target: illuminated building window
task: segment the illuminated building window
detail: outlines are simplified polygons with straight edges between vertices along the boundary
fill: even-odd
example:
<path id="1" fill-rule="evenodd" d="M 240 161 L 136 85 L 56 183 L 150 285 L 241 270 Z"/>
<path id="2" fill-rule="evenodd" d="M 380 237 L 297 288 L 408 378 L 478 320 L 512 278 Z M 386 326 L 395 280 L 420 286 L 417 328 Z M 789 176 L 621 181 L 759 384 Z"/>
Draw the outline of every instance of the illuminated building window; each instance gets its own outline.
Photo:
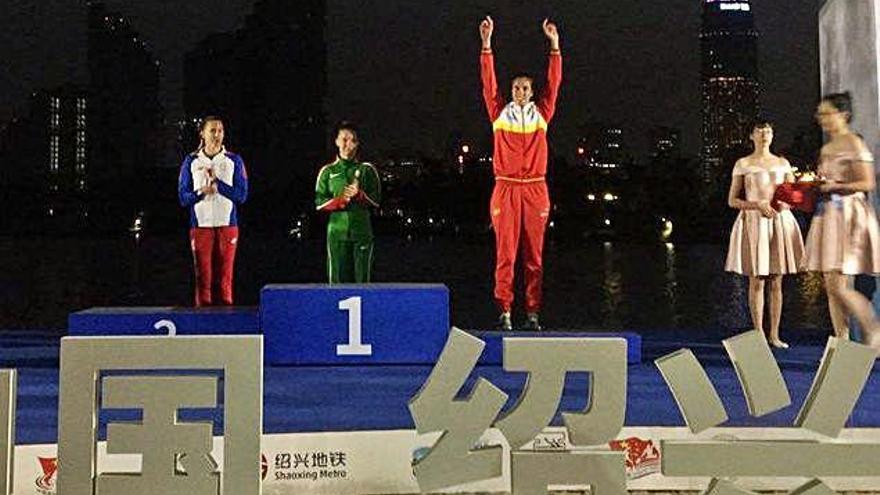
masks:
<path id="1" fill-rule="evenodd" d="M 50 139 L 49 159 L 50 171 L 55 172 L 59 171 L 60 161 L 60 137 L 57 135 L 53 135 Z"/>

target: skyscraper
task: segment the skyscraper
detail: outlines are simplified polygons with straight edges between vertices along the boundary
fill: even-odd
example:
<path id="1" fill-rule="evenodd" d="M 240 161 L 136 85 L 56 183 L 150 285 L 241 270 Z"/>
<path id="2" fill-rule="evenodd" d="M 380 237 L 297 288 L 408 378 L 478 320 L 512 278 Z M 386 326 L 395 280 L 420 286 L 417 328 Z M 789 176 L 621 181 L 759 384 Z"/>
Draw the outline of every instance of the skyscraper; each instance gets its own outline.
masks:
<path id="1" fill-rule="evenodd" d="M 50 219 L 56 218 L 85 220 L 88 215 L 88 210 L 86 201 L 89 184 L 87 116 L 88 108 L 88 98 L 86 92 L 69 86 L 46 92 L 37 93 L 34 98 L 32 111 L 37 115 L 36 122 L 42 122 L 42 153 L 44 169 L 46 194 L 45 213 Z"/>
<path id="2" fill-rule="evenodd" d="M 40 231 L 47 232 L 78 230 L 88 225 L 90 181 L 89 144 L 90 136 L 87 124 L 89 97 L 85 89 L 72 85 L 65 85 L 51 89 L 36 91 L 31 94 L 28 114 L 23 118 L 17 118 L 7 126 L 0 138 L 1 187 L 3 188 L 2 207 L 5 211 L 4 227 L 14 231 Z"/>
<path id="3" fill-rule="evenodd" d="M 286 0 L 257 0 L 242 28 L 234 32 L 211 35 L 187 54 L 184 68 L 185 86 L 184 104 L 188 118 L 196 118 L 218 113 L 226 122 L 228 144 L 242 155 L 254 180 L 248 208 L 265 213 L 248 219 L 273 229 L 285 225 L 290 217 L 311 204 L 315 174 L 324 160 L 328 159 L 324 111 L 324 95 L 326 91 L 325 0 L 301 0 L 294 9 Z"/>
<path id="4" fill-rule="evenodd" d="M 725 161 L 733 153 L 741 153 L 749 141 L 749 126 L 759 113 L 760 84 L 758 79 L 757 50 L 758 33 L 754 26 L 753 14 L 749 0 L 703 0 L 702 27 L 700 36 L 702 59 L 701 75 L 702 97 L 702 172 L 704 182 L 716 181 L 726 165 Z"/>
<path id="5" fill-rule="evenodd" d="M 150 192 L 145 190 L 141 178 L 148 169 L 156 166 L 161 148 L 159 141 L 162 129 L 162 110 L 159 101 L 159 62 L 149 49 L 144 39 L 123 15 L 109 10 L 101 2 L 88 2 L 88 62 L 91 98 L 89 103 L 88 120 L 92 138 L 90 146 L 92 170 L 90 174 L 99 214 L 106 227 L 116 229 L 128 223 L 148 199 Z"/>

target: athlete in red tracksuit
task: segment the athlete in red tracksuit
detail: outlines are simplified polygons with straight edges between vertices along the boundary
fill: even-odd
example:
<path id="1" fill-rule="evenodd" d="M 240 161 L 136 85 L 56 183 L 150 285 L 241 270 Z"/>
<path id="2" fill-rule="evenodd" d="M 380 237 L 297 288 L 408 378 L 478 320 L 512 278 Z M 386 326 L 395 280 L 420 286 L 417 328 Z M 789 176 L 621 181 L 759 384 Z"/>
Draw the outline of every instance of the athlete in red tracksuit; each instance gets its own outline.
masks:
<path id="1" fill-rule="evenodd" d="M 522 243 L 522 260 L 525 266 L 525 307 L 527 318 L 524 330 L 541 330 L 538 317 L 542 299 L 542 253 L 546 226 L 550 211 L 550 200 L 545 179 L 548 158 L 547 129 L 553 116 L 562 75 L 562 64 L 557 26 L 545 19 L 542 26 L 550 45 L 547 85 L 537 102 L 532 102 L 532 79 L 527 76 L 515 76 L 512 85 L 512 101 L 506 104 L 497 87 L 491 43 L 494 24 L 489 16 L 479 24 L 482 42 L 481 73 L 484 100 L 493 127 L 494 141 L 494 165 L 495 185 L 490 204 L 490 213 L 496 238 L 495 299 L 501 312 L 498 325 L 505 330 L 513 329 L 510 315 L 514 298 L 513 290 L 514 268 L 519 248 Z"/>

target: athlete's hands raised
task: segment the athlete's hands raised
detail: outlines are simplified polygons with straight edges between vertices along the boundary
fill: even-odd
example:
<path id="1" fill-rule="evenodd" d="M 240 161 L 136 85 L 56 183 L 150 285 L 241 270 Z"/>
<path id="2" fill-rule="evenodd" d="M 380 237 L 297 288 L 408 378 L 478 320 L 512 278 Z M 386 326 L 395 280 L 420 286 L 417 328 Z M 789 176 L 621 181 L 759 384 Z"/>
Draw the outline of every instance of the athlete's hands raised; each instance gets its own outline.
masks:
<path id="1" fill-rule="evenodd" d="M 491 38 L 493 33 L 494 27 L 494 22 L 490 16 L 486 16 L 484 20 L 480 23 L 479 27 L 479 31 L 482 42 L 482 49 L 491 49 Z"/>
<path id="2" fill-rule="evenodd" d="M 545 35 L 549 40 L 551 45 L 551 49 L 557 51 L 559 50 L 559 35 L 557 27 L 554 23 L 545 18 L 542 24 L 542 28 Z"/>

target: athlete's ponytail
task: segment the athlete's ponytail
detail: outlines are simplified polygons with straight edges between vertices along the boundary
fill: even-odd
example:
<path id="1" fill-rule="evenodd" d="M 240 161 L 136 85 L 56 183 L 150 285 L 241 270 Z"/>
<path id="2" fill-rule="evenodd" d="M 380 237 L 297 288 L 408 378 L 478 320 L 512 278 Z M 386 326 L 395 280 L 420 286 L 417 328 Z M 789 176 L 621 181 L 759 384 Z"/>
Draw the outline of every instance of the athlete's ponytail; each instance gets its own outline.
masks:
<path id="1" fill-rule="evenodd" d="M 216 121 L 223 123 L 222 118 L 216 115 L 208 115 L 201 119 L 198 130 L 199 144 L 196 153 L 200 152 L 205 146 L 204 138 L 202 138 L 202 133 L 206 127 L 209 122 Z"/>

